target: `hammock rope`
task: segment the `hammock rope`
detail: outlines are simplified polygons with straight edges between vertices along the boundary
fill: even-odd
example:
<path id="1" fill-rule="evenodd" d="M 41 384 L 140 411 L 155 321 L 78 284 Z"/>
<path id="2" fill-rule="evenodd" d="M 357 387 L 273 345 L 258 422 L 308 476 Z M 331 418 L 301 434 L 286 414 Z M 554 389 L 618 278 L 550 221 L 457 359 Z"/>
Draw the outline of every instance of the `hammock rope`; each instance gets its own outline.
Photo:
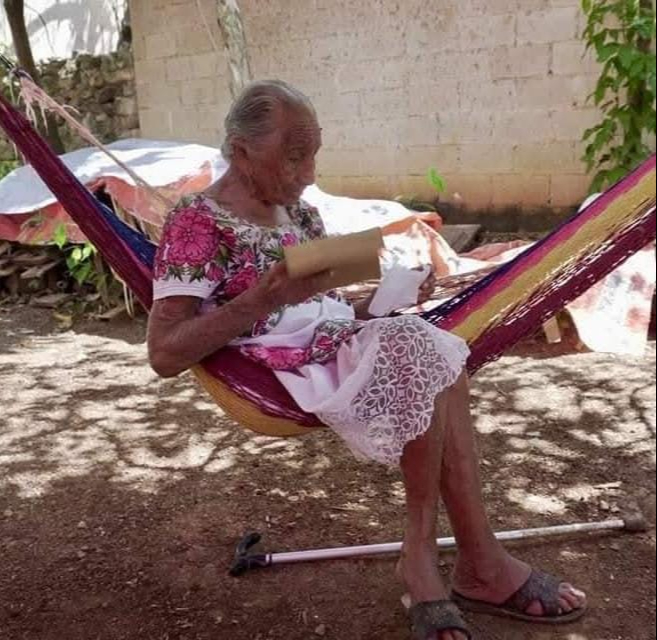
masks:
<path id="1" fill-rule="evenodd" d="M 529 334 L 634 253 L 655 240 L 655 155 L 588 207 L 510 262 L 500 267 L 435 309 L 423 315 L 424 319 L 467 340 L 472 351 L 467 370 L 472 374 Z M 99 249 L 109 264 L 130 287 L 145 308 L 150 308 L 152 301 L 152 264 L 156 247 L 145 236 L 122 221 L 107 207 L 101 204 L 75 177 L 34 130 L 24 116 L 0 95 L 0 125 L 92 243 Z M 228 347 L 209 357 L 194 370 L 200 382 L 227 414 L 252 430 L 269 435 L 293 436 L 311 432 L 321 426 L 316 417 L 302 411 L 270 370 L 247 359 Z"/>

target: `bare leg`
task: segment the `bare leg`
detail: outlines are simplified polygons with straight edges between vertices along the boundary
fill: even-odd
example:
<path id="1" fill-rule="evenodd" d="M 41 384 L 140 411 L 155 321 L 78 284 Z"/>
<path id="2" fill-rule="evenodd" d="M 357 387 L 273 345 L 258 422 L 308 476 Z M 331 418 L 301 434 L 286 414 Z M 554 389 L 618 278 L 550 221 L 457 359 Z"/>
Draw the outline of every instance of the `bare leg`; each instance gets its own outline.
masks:
<path id="1" fill-rule="evenodd" d="M 447 403 L 445 397 L 438 397 L 432 427 L 424 436 L 408 444 L 405 449 L 401 464 L 406 489 L 407 511 L 407 526 L 401 560 L 398 566 L 398 574 L 409 590 L 413 603 L 448 599 L 448 594 L 438 572 L 437 524 L 437 514 L 440 490 L 440 473 L 444 434 L 447 417 Z M 456 632 L 443 632 L 434 640 L 464 640 L 463 634 Z"/>
<path id="2" fill-rule="evenodd" d="M 463 375 L 454 387 L 443 392 L 446 417 L 442 462 L 441 491 L 459 547 L 459 554 L 454 577 L 454 588 L 464 596 L 496 604 L 502 604 L 521 587 L 530 575 L 530 567 L 510 556 L 496 540 L 487 516 L 482 495 L 473 423 L 470 411 L 470 395 L 467 377 Z M 564 583 L 561 587 L 560 607 L 566 613 L 586 605 L 586 595 Z M 527 614 L 540 616 L 544 613 L 539 603 L 535 603 L 528 609 Z"/>

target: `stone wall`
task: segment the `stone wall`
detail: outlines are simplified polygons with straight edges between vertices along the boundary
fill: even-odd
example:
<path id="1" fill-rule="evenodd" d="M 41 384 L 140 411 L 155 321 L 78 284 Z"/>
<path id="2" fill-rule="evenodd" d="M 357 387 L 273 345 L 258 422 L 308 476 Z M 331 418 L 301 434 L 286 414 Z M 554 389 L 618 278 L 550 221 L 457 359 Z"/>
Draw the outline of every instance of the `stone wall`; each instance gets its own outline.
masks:
<path id="1" fill-rule="evenodd" d="M 68 60 L 56 60 L 43 63 L 40 67 L 43 85 L 48 94 L 61 103 L 69 105 L 78 110 L 83 123 L 103 142 L 112 142 L 120 138 L 139 137 L 140 133 L 133 60 L 131 51 L 125 47 L 112 54 L 99 56 L 83 54 Z M 63 125 L 59 131 L 68 151 L 88 145 Z M 0 160 L 14 159 L 13 149 L 4 135 L 0 133 Z"/>
<path id="2" fill-rule="evenodd" d="M 424 175 L 433 165 L 447 177 L 451 199 L 478 210 L 519 207 L 528 212 L 545 206 L 560 210 L 580 202 L 590 184 L 581 160 L 581 134 L 600 117 L 586 101 L 599 72 L 579 39 L 584 19 L 577 0 L 328 0 L 273 2 L 266 0 L 240 0 L 255 77 L 279 77 L 300 86 L 315 101 L 324 129 L 324 147 L 320 159 L 318 183 L 334 192 L 357 196 L 431 195 Z M 209 36 L 195 4 L 184 0 L 133 0 L 131 4 L 141 125 L 144 136 L 219 144 L 222 135 L 221 122 L 230 102 L 225 55 L 215 17 L 215 0 L 201 0 L 213 37 Z"/>

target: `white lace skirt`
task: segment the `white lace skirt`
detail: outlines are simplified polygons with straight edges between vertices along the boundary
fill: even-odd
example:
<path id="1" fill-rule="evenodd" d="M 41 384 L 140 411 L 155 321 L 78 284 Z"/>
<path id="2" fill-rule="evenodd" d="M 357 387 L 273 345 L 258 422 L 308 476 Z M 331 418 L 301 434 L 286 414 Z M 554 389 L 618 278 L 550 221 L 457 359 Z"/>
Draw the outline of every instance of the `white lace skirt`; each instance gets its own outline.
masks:
<path id="1" fill-rule="evenodd" d="M 420 437 L 430 428 L 436 395 L 453 385 L 463 371 L 469 354 L 468 345 L 461 339 L 433 326 L 416 316 L 401 316 L 369 321 L 364 329 L 340 347 L 336 360 L 327 364 L 310 364 L 295 372 L 275 372 L 278 377 L 304 411 L 315 414 L 343 438 L 350 449 L 359 457 L 397 466 L 407 444 Z"/>

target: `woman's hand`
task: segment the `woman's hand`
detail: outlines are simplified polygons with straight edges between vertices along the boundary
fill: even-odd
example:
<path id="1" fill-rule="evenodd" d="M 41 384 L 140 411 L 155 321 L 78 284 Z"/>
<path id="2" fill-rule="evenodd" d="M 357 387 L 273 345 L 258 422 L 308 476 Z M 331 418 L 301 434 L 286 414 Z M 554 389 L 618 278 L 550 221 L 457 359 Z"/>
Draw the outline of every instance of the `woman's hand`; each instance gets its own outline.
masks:
<path id="1" fill-rule="evenodd" d="M 326 274 L 319 274 L 309 277 L 292 279 L 289 276 L 285 262 L 280 262 L 273 266 L 259 281 L 254 292 L 267 308 L 274 310 L 287 305 L 296 305 L 305 302 L 324 289 L 323 284 Z"/>
<path id="2" fill-rule="evenodd" d="M 418 296 L 418 300 L 417 304 L 422 305 L 428 302 L 432 297 L 436 287 L 437 283 L 437 279 L 435 273 L 432 269 L 428 277 L 421 286 L 419 290 Z"/>

